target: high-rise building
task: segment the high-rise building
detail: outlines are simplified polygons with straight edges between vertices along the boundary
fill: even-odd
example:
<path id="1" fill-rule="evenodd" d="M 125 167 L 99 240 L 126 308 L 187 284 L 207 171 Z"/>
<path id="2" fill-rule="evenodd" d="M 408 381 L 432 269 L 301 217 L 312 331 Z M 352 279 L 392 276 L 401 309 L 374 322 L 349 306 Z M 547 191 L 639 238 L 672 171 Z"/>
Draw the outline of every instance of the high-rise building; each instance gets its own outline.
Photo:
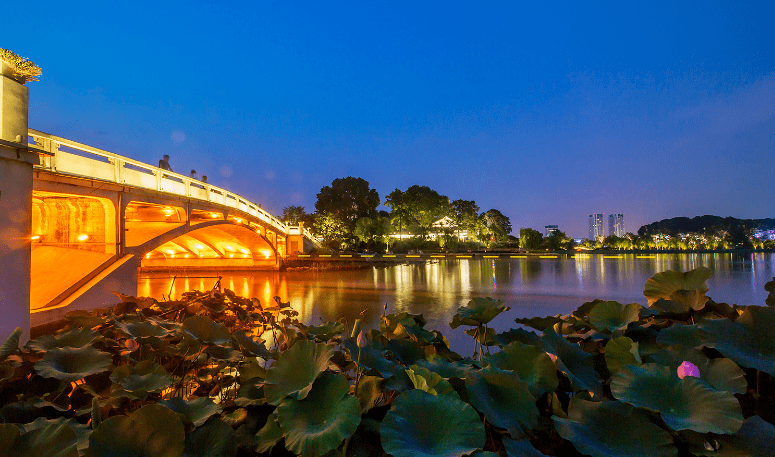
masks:
<path id="1" fill-rule="evenodd" d="M 624 218 L 623 214 L 609 214 L 608 223 L 609 226 L 608 231 L 609 235 L 614 235 L 618 237 L 622 237 L 626 234 L 624 223 Z"/>
<path id="2" fill-rule="evenodd" d="M 604 228 L 604 214 L 601 213 L 589 214 L 589 239 L 594 241 L 599 237 L 605 237 Z"/>
<path id="3" fill-rule="evenodd" d="M 545 227 L 545 231 L 544 235 L 547 237 L 551 235 L 553 233 L 557 231 L 559 231 L 558 225 L 546 225 Z"/>

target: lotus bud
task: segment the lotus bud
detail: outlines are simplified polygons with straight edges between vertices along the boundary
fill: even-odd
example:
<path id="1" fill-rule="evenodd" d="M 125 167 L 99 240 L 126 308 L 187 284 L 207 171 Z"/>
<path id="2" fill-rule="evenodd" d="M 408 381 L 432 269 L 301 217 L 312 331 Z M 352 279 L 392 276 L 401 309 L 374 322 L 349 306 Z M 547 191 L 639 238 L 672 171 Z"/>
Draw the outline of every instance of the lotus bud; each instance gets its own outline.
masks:
<path id="1" fill-rule="evenodd" d="M 554 354 L 550 353 L 547 352 L 548 357 L 549 356 L 553 363 L 556 362 L 557 358 L 558 357 Z"/>
<path id="2" fill-rule="evenodd" d="M 361 348 L 365 347 L 367 342 L 365 334 L 361 330 L 357 338 L 357 345 L 360 349 Z"/>
<path id="3" fill-rule="evenodd" d="M 697 366 L 688 361 L 684 361 L 677 369 L 677 373 L 678 377 L 682 379 L 688 376 L 696 377 L 700 378 L 700 372 Z"/>
<path id="4" fill-rule="evenodd" d="M 361 329 L 361 319 L 356 319 L 354 323 L 353 329 L 351 333 L 351 337 L 356 337 L 359 333 Z"/>
<path id="5" fill-rule="evenodd" d="M 125 342 L 125 347 L 131 352 L 133 352 L 137 350 L 140 346 L 135 340 L 131 339 L 127 339 Z"/>

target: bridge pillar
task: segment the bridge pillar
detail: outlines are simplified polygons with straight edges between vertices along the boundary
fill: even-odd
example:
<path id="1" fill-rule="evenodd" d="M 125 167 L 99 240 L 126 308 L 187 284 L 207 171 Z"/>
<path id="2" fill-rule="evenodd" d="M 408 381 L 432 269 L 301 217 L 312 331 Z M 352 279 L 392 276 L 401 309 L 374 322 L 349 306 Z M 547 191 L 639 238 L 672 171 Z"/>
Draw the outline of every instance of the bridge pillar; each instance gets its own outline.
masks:
<path id="1" fill-rule="evenodd" d="M 4 340 L 17 326 L 23 329 L 22 341 L 29 340 L 30 313 L 31 227 L 33 164 L 39 164 L 39 155 L 27 147 L 28 115 L 28 89 L 19 79 L 14 77 L 13 71 L 8 64 L 0 60 L 0 148 L 0 342 Z"/>

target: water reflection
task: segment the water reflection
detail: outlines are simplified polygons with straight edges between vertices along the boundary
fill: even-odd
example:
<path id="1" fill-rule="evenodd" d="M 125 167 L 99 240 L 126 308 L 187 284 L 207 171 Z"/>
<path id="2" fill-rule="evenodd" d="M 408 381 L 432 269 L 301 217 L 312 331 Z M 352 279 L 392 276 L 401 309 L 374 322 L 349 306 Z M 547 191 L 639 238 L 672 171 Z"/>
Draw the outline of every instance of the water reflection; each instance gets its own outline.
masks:
<path id="1" fill-rule="evenodd" d="M 492 323 L 498 331 L 513 327 L 513 318 L 565 314 L 585 302 L 598 298 L 628 303 L 637 302 L 645 305 L 646 301 L 642 293 L 645 281 L 655 273 L 669 269 L 684 271 L 701 266 L 709 267 L 714 273 L 708 283 L 710 297 L 719 302 L 763 305 L 767 295 L 762 286 L 773 277 L 775 255 L 764 253 L 742 255 L 728 254 L 659 254 L 648 256 L 625 255 L 621 256 L 581 255 L 551 259 L 435 259 L 429 262 L 358 270 L 322 272 L 222 272 L 222 285 L 243 296 L 256 297 L 263 303 L 270 303 L 275 295 L 290 303 L 300 313 L 299 319 L 312 324 L 344 318 L 350 323 L 361 316 L 368 327 L 377 327 L 385 305 L 388 312 L 423 313 L 432 328 L 441 330 L 454 346 L 468 342 L 468 337 L 450 329 L 448 325 L 457 308 L 475 297 L 492 297 L 503 301 L 513 309 Z M 197 273 L 190 276 L 179 275 L 174 283 L 170 274 L 140 274 L 137 294 L 162 299 L 163 295 L 178 298 L 188 289 L 208 290 L 214 286 L 215 279 L 201 277 L 219 273 Z"/>

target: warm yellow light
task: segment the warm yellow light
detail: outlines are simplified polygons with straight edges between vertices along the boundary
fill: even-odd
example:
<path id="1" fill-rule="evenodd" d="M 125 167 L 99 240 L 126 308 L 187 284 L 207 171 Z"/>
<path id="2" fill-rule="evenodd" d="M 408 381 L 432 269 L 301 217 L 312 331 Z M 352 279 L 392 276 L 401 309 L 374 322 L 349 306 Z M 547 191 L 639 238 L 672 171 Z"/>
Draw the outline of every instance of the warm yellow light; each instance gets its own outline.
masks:
<path id="1" fill-rule="evenodd" d="M 227 245 L 226 247 L 225 245 L 225 249 L 229 251 L 234 251 L 234 248 L 231 246 Z"/>
<path id="2" fill-rule="evenodd" d="M 236 220 L 239 224 L 240 222 L 241 224 L 242 220 L 241 218 L 237 218 Z"/>
<path id="3" fill-rule="evenodd" d="M 218 217 L 217 214 L 213 213 L 211 213 L 211 217 L 213 218 L 217 218 Z"/>
<path id="4" fill-rule="evenodd" d="M 201 250 L 205 248 L 204 246 L 200 244 L 196 244 L 194 247 L 197 249 Z"/>
<path id="5" fill-rule="evenodd" d="M 262 253 L 265 257 L 265 258 L 269 258 L 271 254 L 271 251 L 267 250 L 263 250 Z"/>
<path id="6" fill-rule="evenodd" d="M 173 254 L 169 256 L 172 258 L 173 258 L 176 256 Z"/>
<path id="7" fill-rule="evenodd" d="M 175 251 L 173 250 L 167 250 L 166 252 L 171 255 L 174 255 L 175 253 Z"/>
<path id="8" fill-rule="evenodd" d="M 150 253 L 147 253 L 145 256 L 146 260 L 148 258 L 150 258 Z"/>
<path id="9" fill-rule="evenodd" d="M 244 254 L 250 254 L 250 251 L 246 249 L 242 248 L 241 247 L 240 252 L 242 252 Z"/>
<path id="10" fill-rule="evenodd" d="M 229 254 L 229 257 L 232 258 L 234 257 L 234 254 Z"/>
<path id="11" fill-rule="evenodd" d="M 84 241 L 88 239 L 89 237 L 89 236 L 85 234 L 82 234 L 77 237 L 78 241 Z"/>
<path id="12" fill-rule="evenodd" d="M 243 257 L 246 258 L 249 256 L 246 254 L 244 254 Z"/>
<path id="13" fill-rule="evenodd" d="M 200 259 L 201 258 L 205 256 L 203 254 L 199 254 Z"/>
<path id="14" fill-rule="evenodd" d="M 169 208 L 166 208 L 162 211 L 166 214 L 165 215 L 169 216 L 173 214 L 174 211 L 173 210 Z"/>
<path id="15" fill-rule="evenodd" d="M 39 235 L 35 235 L 30 238 L 33 240 L 37 240 L 41 237 Z"/>
<path id="16" fill-rule="evenodd" d="M 185 254 L 185 258 L 189 258 L 189 254 Z"/>
<path id="17" fill-rule="evenodd" d="M 217 254 L 215 254 L 216 259 L 218 257 L 220 256 Z"/>

